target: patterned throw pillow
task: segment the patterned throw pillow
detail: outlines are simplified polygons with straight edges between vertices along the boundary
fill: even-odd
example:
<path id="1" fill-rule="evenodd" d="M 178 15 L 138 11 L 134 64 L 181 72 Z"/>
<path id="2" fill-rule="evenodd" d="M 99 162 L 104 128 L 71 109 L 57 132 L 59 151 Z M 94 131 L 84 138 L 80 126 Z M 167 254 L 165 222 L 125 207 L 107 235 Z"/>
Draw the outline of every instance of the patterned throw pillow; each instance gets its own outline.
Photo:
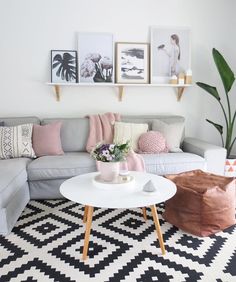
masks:
<path id="1" fill-rule="evenodd" d="M 35 154 L 32 147 L 32 133 L 33 125 L 31 124 L 22 124 L 24 125 L 20 125 L 11 127 L 0 127 L 0 157 L 1 159 L 5 159 L 21 157 L 25 157 L 34 158 Z"/>
<path id="2" fill-rule="evenodd" d="M 124 143 L 128 141 L 129 140 L 132 148 L 136 153 L 138 150 L 138 140 L 141 135 L 142 134 L 148 131 L 148 124 L 139 124 L 133 123 L 119 122 L 115 122 L 114 131 L 114 138 L 113 142 L 118 143 Z"/>
<path id="3" fill-rule="evenodd" d="M 168 152 L 168 150 L 165 138 L 164 137 L 160 132 L 156 131 L 150 131 L 141 135 L 138 142 L 140 153 L 155 153 Z"/>

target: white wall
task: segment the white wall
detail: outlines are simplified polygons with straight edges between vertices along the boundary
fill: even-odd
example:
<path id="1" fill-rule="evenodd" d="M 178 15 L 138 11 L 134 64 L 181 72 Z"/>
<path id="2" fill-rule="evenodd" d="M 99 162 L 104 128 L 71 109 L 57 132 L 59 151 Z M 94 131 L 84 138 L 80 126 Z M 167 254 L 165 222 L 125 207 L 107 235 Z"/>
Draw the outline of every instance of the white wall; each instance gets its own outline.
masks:
<path id="1" fill-rule="evenodd" d="M 222 51 L 236 72 L 236 64 L 235 51 L 231 43 L 235 42 L 235 26 L 234 13 L 236 6 L 234 0 L 200 0 L 196 1 L 182 0 L 137 0 L 133 1 L 121 0 L 117 1 L 103 0 L 88 0 L 84 1 L 78 0 L 10 0 L 6 1 L 0 0 L 0 99 L 0 116 L 9 116 L 36 115 L 40 117 L 63 116 L 83 116 L 90 113 L 101 113 L 107 111 L 113 111 L 128 114 L 168 113 L 185 115 L 187 121 L 186 126 L 187 135 L 196 136 L 220 145 L 220 140 L 215 130 L 203 120 L 207 117 L 219 122 L 222 118 L 220 110 L 214 100 L 195 86 L 185 92 L 181 102 L 176 101 L 174 89 L 168 88 L 127 88 L 123 102 L 118 102 L 116 90 L 111 88 L 92 88 L 66 87 L 62 89 L 62 98 L 60 103 L 56 102 L 52 89 L 45 84 L 50 78 L 50 49 L 76 49 L 76 31 L 97 31 L 114 33 L 115 41 L 148 41 L 150 25 L 175 26 L 189 26 L 192 30 L 192 68 L 195 82 L 200 80 L 214 84 L 219 81 L 211 56 L 211 48 L 215 47 Z"/>

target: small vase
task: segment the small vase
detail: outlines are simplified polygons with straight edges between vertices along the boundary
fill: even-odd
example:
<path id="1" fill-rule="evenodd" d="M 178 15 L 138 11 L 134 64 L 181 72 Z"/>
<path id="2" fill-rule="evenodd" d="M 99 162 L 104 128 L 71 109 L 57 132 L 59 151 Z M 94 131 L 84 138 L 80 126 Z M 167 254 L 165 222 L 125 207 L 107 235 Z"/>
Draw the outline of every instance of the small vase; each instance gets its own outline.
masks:
<path id="1" fill-rule="evenodd" d="M 225 176 L 232 177 L 236 177 L 236 157 L 234 158 L 226 159 L 225 164 Z"/>
<path id="2" fill-rule="evenodd" d="M 98 169 L 99 170 L 101 179 L 107 182 L 111 182 L 115 181 L 118 177 L 119 173 L 120 163 L 118 162 L 99 162 Z"/>

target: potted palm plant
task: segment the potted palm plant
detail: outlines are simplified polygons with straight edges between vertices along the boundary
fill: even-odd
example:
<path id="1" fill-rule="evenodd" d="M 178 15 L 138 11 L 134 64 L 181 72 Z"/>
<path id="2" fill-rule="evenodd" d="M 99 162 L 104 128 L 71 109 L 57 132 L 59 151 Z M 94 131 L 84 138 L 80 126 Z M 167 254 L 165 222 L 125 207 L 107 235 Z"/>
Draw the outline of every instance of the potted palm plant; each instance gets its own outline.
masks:
<path id="1" fill-rule="evenodd" d="M 232 87 L 235 80 L 235 76 L 233 72 L 226 61 L 221 53 L 213 47 L 212 53 L 215 64 L 218 70 L 220 76 L 223 83 L 224 88 L 226 97 L 226 105 L 222 104 L 221 98 L 218 91 L 216 87 L 200 82 L 195 83 L 203 89 L 213 97 L 216 99 L 223 113 L 225 123 L 225 127 L 222 125 L 214 122 L 208 119 L 205 120 L 213 125 L 217 130 L 220 134 L 223 147 L 227 150 L 227 156 L 225 168 L 225 175 L 230 176 L 236 176 L 236 156 L 232 156 L 231 153 L 234 145 L 236 141 L 236 137 L 233 132 L 234 130 L 234 126 L 236 118 L 236 109 L 231 107 L 233 106 L 230 102 L 230 91 Z"/>

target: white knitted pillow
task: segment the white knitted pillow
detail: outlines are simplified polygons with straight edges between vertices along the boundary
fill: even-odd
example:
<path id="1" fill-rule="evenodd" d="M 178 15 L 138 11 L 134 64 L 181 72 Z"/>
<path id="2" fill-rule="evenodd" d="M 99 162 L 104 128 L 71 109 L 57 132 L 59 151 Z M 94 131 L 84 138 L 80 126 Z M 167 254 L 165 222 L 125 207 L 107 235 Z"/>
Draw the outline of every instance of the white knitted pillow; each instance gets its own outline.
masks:
<path id="1" fill-rule="evenodd" d="M 115 122 L 114 129 L 114 138 L 113 142 L 116 143 L 124 143 L 128 141 L 130 141 L 131 146 L 133 150 L 137 152 L 138 150 L 138 140 L 141 135 L 142 134 L 148 131 L 148 124 L 127 123 L 124 122 Z"/>

